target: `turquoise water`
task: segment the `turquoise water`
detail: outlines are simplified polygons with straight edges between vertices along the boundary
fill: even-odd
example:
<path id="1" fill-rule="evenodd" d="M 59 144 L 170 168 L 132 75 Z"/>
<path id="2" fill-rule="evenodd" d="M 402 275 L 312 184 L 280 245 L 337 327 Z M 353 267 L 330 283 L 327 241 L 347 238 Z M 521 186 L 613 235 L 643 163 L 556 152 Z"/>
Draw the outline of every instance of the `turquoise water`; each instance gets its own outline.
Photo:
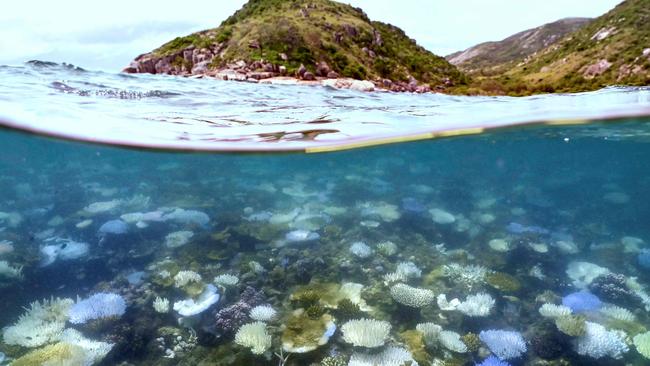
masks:
<path id="1" fill-rule="evenodd" d="M 475 116 L 475 121 L 499 121 L 510 102 L 512 116 L 548 97 L 566 108 L 563 115 L 552 107 L 520 122 L 602 113 L 607 122 L 596 120 L 580 126 L 542 126 L 320 154 L 215 154 L 132 149 L 61 140 L 6 129 L 0 130 L 0 257 L 0 364 L 46 364 L 44 360 L 73 365 L 412 365 L 646 365 L 650 302 L 650 177 L 647 117 L 613 119 L 602 111 L 626 106 L 637 114 L 645 108 L 645 90 L 620 89 L 576 96 L 538 97 L 532 101 L 482 98 L 482 107 L 472 107 L 470 101 L 439 96 L 367 95 L 314 88 L 283 88 L 219 82 L 232 93 L 284 93 L 286 102 L 308 90 L 307 101 L 347 96 L 329 109 L 296 105 L 292 118 L 307 118 L 312 113 L 338 120 L 335 143 L 357 140 L 356 129 L 345 130 L 345 117 L 358 127 L 364 124 L 353 112 L 373 121 L 374 112 L 393 136 L 425 129 L 427 118 L 463 107 L 497 111 Z M 48 78 L 64 80 L 78 70 L 50 71 L 25 67 L 23 77 L 35 84 L 31 101 L 5 91 L 1 96 L 4 119 L 28 129 L 34 120 L 40 132 L 87 125 L 88 138 L 106 143 L 100 132 L 105 128 L 126 139 L 151 135 L 147 148 L 172 139 L 166 126 L 157 132 L 127 125 L 123 108 L 141 112 L 131 123 L 150 113 L 168 114 L 173 103 L 180 114 L 227 113 L 230 107 L 188 107 L 173 96 L 118 98 L 56 91 Z M 207 80 L 159 79 L 126 79 L 125 83 L 143 82 L 139 91 L 190 87 Z M 416 127 L 405 124 L 393 128 L 404 106 L 401 101 L 408 100 L 427 113 L 412 117 Z M 253 150 L 273 144 L 252 138 L 244 142 L 219 141 L 218 148 Z M 233 119 L 265 124 L 261 113 L 242 101 Z M 117 125 L 80 117 L 109 110 L 121 121 Z M 317 141 L 279 139 L 278 143 L 290 149 L 324 145 Z M 21 119 L 28 110 L 35 117 L 54 113 L 51 119 L 67 121 L 63 128 L 44 119 Z M 191 137 L 176 147 L 202 150 Z M 591 97 L 604 102 L 586 111 L 582 107 Z M 281 128 L 296 125 L 302 124 L 284 121 Z M 104 75 L 105 81 L 123 77 Z"/>

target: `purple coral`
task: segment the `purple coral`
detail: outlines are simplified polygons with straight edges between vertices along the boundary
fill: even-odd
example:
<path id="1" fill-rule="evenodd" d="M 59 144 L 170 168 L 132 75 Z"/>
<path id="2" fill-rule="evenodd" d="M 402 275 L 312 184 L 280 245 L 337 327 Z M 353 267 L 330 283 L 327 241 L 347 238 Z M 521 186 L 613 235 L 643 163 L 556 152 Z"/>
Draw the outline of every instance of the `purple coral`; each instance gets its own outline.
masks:
<path id="1" fill-rule="evenodd" d="M 524 339 L 520 333 L 518 332 L 502 330 L 484 330 L 479 333 L 480 340 L 487 345 L 491 352 L 501 359 L 505 359 L 518 358 L 528 350 Z"/>
<path id="2" fill-rule="evenodd" d="M 492 355 L 482 361 L 480 364 L 474 364 L 477 366 L 511 366 L 510 364 Z"/>
<path id="3" fill-rule="evenodd" d="M 252 308 L 263 303 L 264 299 L 263 293 L 254 289 L 253 287 L 248 286 L 242 293 L 239 300 L 235 303 L 216 312 L 215 317 L 215 330 L 221 334 L 230 334 L 236 331 L 245 323 L 249 320 L 249 313 Z"/>
<path id="4" fill-rule="evenodd" d="M 586 312 L 598 310 L 602 306 L 602 302 L 598 297 L 591 293 L 587 291 L 578 291 L 580 292 L 575 292 L 563 297 L 562 301 L 562 305 L 569 307 L 574 313 Z"/>

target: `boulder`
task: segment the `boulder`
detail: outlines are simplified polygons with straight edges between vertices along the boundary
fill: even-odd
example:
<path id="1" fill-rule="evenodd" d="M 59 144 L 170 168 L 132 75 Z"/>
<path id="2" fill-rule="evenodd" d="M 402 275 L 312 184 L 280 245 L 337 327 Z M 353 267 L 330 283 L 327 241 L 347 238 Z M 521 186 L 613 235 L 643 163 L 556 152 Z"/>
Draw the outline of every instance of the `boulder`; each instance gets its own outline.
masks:
<path id="1" fill-rule="evenodd" d="M 284 66 L 279 66 L 278 70 L 280 74 L 284 76 L 285 75 L 287 74 L 287 68 Z"/>
<path id="2" fill-rule="evenodd" d="M 612 65 L 612 63 L 605 59 L 601 59 L 601 60 L 594 64 L 587 66 L 583 74 L 586 79 L 591 79 L 603 73 L 609 69 Z"/>
<path id="3" fill-rule="evenodd" d="M 339 77 L 339 74 L 334 71 L 331 71 L 327 73 L 326 77 L 330 79 L 335 79 Z"/>
<path id="4" fill-rule="evenodd" d="M 299 78 L 303 78 L 305 73 L 307 72 L 307 70 L 303 64 L 301 64 L 297 71 L 297 75 Z"/>
<path id="5" fill-rule="evenodd" d="M 195 75 L 200 74 L 205 74 L 209 69 L 209 67 L 210 61 L 201 61 L 193 66 L 191 70 L 191 74 Z"/>
<path id="6" fill-rule="evenodd" d="M 329 66 L 325 61 L 320 61 L 322 62 L 319 62 L 316 68 L 316 75 L 324 77 L 328 75 L 328 74 L 331 70 Z"/>
<path id="7" fill-rule="evenodd" d="M 302 79 L 304 80 L 311 81 L 316 80 L 316 79 L 315 75 L 312 72 L 306 71 L 303 74 Z"/>

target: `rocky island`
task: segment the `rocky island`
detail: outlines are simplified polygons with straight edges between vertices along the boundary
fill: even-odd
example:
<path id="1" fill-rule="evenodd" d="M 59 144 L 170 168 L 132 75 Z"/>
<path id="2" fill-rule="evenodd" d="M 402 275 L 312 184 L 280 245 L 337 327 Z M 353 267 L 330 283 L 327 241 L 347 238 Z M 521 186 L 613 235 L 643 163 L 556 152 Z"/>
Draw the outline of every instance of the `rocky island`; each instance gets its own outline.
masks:
<path id="1" fill-rule="evenodd" d="M 402 30 L 392 25 L 370 20 L 361 9 L 329 0 L 251 0 L 218 27 L 177 38 L 152 51 L 138 56 L 124 71 L 130 73 L 165 74 L 256 82 L 293 83 L 323 83 L 327 85 L 365 90 L 382 89 L 413 92 L 442 91 L 468 81 L 463 73 L 443 58 L 428 51 L 406 36 Z"/>
<path id="2" fill-rule="evenodd" d="M 251 0 L 216 28 L 176 38 L 154 50 L 137 57 L 122 71 L 132 73 L 167 74 L 201 78 L 206 77 L 260 83 L 293 84 L 318 84 L 365 91 L 382 90 L 409 92 L 440 92 L 454 94 L 510 95 L 515 96 L 554 92 L 574 92 L 594 90 L 613 85 L 650 86 L 650 0 L 625 0 L 607 13 L 595 19 L 567 18 L 518 33 L 501 41 L 484 43 L 442 58 L 421 47 L 398 27 L 369 19 L 362 9 L 329 0 Z"/>

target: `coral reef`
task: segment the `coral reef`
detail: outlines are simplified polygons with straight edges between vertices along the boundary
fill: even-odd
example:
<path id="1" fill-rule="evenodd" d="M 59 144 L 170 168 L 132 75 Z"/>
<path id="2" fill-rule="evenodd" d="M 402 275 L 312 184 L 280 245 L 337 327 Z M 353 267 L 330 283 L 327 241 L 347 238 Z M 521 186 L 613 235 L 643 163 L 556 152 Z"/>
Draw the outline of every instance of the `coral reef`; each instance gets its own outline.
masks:
<path id="1" fill-rule="evenodd" d="M 341 326 L 342 337 L 346 342 L 359 347 L 373 348 L 383 346 L 391 330 L 391 326 L 388 322 L 369 319 L 358 319 L 356 320 L 350 320 Z"/>

